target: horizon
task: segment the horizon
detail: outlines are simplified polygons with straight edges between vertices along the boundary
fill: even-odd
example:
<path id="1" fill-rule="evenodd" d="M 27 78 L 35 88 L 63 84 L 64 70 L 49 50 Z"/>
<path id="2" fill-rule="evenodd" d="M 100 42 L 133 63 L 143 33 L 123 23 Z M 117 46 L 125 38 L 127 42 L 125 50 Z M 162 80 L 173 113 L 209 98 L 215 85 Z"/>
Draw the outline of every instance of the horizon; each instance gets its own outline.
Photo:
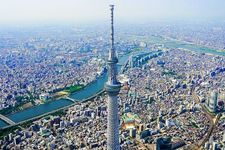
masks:
<path id="1" fill-rule="evenodd" d="M 37 0 L 21 0 L 16 2 L 0 0 L 0 118 L 0 149 L 105 149 L 109 150 L 128 149 L 159 149 L 164 148 L 168 150 L 177 149 L 225 149 L 225 18 L 224 2 L 220 0 L 215 3 L 209 0 L 139 0 L 117 0 L 113 2 L 106 0 Z"/>
<path id="2" fill-rule="evenodd" d="M 115 14 L 116 22 L 132 23 L 137 24 L 145 23 L 153 21 L 154 22 L 181 22 L 185 21 L 189 22 L 199 22 L 203 21 L 209 22 L 220 21 L 225 20 L 225 9 L 224 11 L 225 2 L 221 0 L 218 0 L 217 3 L 209 0 L 204 1 L 204 0 L 197 1 L 191 0 L 192 1 L 182 0 L 165 0 L 167 1 L 159 0 L 144 0 L 140 1 L 130 0 L 132 1 L 125 0 L 121 1 L 117 0 L 113 1 L 98 0 L 94 1 L 86 0 L 78 0 L 74 1 L 70 0 L 46 0 L 48 1 L 41 0 L 37 1 L 29 0 L 24 0 L 16 1 L 10 0 L 6 1 L 0 0 L 0 25 L 15 25 L 58 24 L 68 24 L 66 23 L 79 24 L 104 23 L 108 22 L 109 5 L 114 3 L 116 11 Z"/>

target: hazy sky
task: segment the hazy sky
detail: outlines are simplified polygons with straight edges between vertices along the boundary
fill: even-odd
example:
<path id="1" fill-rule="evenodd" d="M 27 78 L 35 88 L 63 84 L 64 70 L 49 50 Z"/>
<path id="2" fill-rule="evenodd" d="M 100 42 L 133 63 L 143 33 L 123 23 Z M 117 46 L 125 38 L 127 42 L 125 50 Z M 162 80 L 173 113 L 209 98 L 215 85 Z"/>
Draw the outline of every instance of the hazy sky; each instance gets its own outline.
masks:
<path id="1" fill-rule="evenodd" d="M 116 0 L 112 1 L 106 0 L 0 0 L 0 22 L 5 24 L 9 23 L 14 24 L 12 23 L 49 22 L 84 22 L 103 21 L 108 20 L 109 14 L 109 4 L 112 3 L 116 4 L 115 10 L 116 20 L 121 21 L 138 22 L 156 20 L 186 20 L 195 19 L 193 20 L 202 19 L 207 20 L 218 19 L 225 20 L 225 0 Z"/>

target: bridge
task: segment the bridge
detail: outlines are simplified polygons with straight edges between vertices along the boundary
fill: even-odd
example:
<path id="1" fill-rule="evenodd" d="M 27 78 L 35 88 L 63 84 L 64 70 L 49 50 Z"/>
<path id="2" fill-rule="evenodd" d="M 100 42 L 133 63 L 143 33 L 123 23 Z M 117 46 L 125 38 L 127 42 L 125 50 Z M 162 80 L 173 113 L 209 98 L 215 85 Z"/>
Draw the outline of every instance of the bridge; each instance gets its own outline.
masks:
<path id="1" fill-rule="evenodd" d="M 0 119 L 1 119 L 10 125 L 15 125 L 16 123 L 11 120 L 10 119 L 6 117 L 1 114 L 0 115 Z"/>
<path id="2" fill-rule="evenodd" d="M 71 98 L 67 96 L 64 97 L 64 98 L 69 100 L 75 103 L 76 102 L 78 102 L 78 100 Z"/>

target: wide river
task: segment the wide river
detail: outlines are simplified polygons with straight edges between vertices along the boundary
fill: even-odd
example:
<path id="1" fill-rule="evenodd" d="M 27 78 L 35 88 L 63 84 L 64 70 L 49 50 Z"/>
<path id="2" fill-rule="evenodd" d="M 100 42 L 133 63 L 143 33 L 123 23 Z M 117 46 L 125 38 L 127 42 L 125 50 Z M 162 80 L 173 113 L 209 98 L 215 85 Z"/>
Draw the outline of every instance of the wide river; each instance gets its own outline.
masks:
<path id="1" fill-rule="evenodd" d="M 62 98 L 58 100 L 54 100 L 48 103 L 43 104 L 26 109 L 7 116 L 10 119 L 16 123 L 30 119 L 47 113 L 64 107 L 73 104 L 73 102 Z M 68 97 L 70 97 L 79 101 L 85 100 L 86 99 L 94 95 L 103 89 L 105 83 L 107 79 L 107 73 L 105 73 L 99 77 L 95 81 L 88 85 L 84 88 L 77 92 L 73 93 Z M 119 62 L 120 64 L 124 64 L 127 59 L 129 55 L 125 55 L 121 57 L 120 56 Z M 0 128 L 4 127 L 8 125 L 4 121 L 0 120 Z M 118 70 L 120 70 L 121 65 L 118 65 Z"/>
<path id="2" fill-rule="evenodd" d="M 65 99 L 60 99 L 54 101 L 36 106 L 16 113 L 7 116 L 8 118 L 17 123 L 26 120 L 33 118 L 63 107 L 71 105 L 73 102 L 70 101 Z M 218 52 L 212 49 L 192 44 L 190 44 L 174 40 L 170 40 L 159 37 L 152 37 L 148 38 L 148 40 L 153 43 L 165 44 L 165 47 L 172 48 L 182 48 L 190 50 L 197 52 L 203 52 L 215 54 L 220 55 L 225 55 L 225 53 L 221 52 Z M 81 101 L 94 95 L 98 92 L 102 90 L 107 79 L 107 73 L 104 73 L 104 74 L 97 79 L 97 80 L 86 86 L 86 87 L 79 91 L 70 95 L 71 98 Z M 120 64 L 124 64 L 127 59 L 129 55 L 125 55 L 118 59 Z M 0 128 L 7 126 L 7 124 L 1 120 L 0 121 Z M 119 71 L 120 69 L 120 65 L 118 69 Z M 147 39 L 142 39 L 145 40 Z"/>

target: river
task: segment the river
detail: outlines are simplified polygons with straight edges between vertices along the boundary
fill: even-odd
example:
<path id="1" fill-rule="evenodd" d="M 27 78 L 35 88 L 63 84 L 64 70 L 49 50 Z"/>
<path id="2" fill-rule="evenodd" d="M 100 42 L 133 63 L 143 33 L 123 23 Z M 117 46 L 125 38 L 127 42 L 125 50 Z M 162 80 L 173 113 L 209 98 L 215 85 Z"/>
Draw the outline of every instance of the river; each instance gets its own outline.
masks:
<path id="1" fill-rule="evenodd" d="M 96 80 L 92 83 L 88 85 L 83 89 L 77 92 L 70 95 L 69 97 L 70 97 L 77 100 L 81 101 L 90 97 L 94 95 L 98 92 L 102 90 L 106 81 L 107 81 L 107 73 L 105 73 Z M 122 64 L 124 64 L 127 59 L 129 55 L 124 55 L 124 56 L 119 58 L 119 63 Z M 122 66 L 118 65 L 118 70 L 122 69 L 121 68 L 121 67 Z"/>
<path id="2" fill-rule="evenodd" d="M 52 111 L 72 104 L 74 103 L 70 101 L 65 99 L 60 99 L 58 100 L 52 101 L 48 103 L 43 104 L 24 110 L 7 116 L 8 118 L 17 123 L 22 121 L 36 117 Z M 220 52 L 216 52 L 215 50 L 208 48 L 192 44 L 190 44 L 174 40 L 170 40 L 159 37 L 152 37 L 152 40 L 151 38 L 147 39 L 152 41 L 149 42 L 163 44 L 167 47 L 172 48 L 182 48 L 191 50 L 197 52 L 203 52 L 216 54 L 225 56 L 225 53 Z M 79 101 L 81 101 L 94 95 L 101 90 L 102 90 L 107 79 L 107 73 L 104 73 L 103 75 L 98 78 L 93 82 L 81 90 L 77 92 L 70 95 L 69 97 L 70 97 Z M 120 64 L 124 64 L 126 60 L 127 60 L 129 55 L 123 55 L 125 56 L 119 58 L 119 62 Z M 7 124 L 1 120 L 0 121 L 0 128 L 7 126 Z M 119 71 L 121 66 L 119 66 L 118 69 Z"/>
<path id="3" fill-rule="evenodd" d="M 8 124 L 4 122 L 4 121 L 0 119 L 0 128 L 2 128 L 8 125 Z"/>
<path id="4" fill-rule="evenodd" d="M 63 99 L 55 100 L 54 100 L 48 103 L 43 104 L 26 109 L 22 111 L 17 112 L 13 114 L 6 116 L 7 117 L 16 123 L 20 122 L 36 117 L 55 110 L 71 105 L 73 102 L 69 100 L 65 99 L 61 98 Z M 73 93 L 68 97 L 70 97 L 79 101 L 81 101 L 94 95 L 98 92 L 102 90 L 106 81 L 107 81 L 107 73 L 105 73 L 98 77 L 95 81 L 88 85 L 84 88 L 77 92 Z M 127 59 L 129 55 L 125 55 L 122 57 L 120 57 L 119 62 L 120 64 L 124 64 Z M 7 126 L 7 125 L 4 121 L 0 120 L 0 128 Z M 118 66 L 118 70 L 120 70 L 120 66 Z"/>

